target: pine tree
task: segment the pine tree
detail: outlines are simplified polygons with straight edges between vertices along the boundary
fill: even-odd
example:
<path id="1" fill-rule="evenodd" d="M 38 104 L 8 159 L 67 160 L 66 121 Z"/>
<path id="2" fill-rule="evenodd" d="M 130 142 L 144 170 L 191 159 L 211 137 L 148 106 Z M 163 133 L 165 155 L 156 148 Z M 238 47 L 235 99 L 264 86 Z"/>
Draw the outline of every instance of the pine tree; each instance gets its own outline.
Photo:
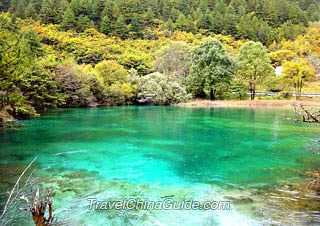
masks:
<path id="1" fill-rule="evenodd" d="M 135 16 L 131 19 L 130 27 L 130 31 L 133 35 L 133 37 L 138 38 L 142 38 L 143 34 L 141 32 L 141 23 L 140 23 L 138 18 L 139 17 Z"/>
<path id="2" fill-rule="evenodd" d="M 110 15 L 111 16 L 113 12 L 113 7 L 111 2 L 110 1 L 106 1 L 102 12 L 101 14 L 105 16 L 106 15 L 108 16 L 110 20 L 111 20 L 111 19 Z"/>
<path id="3" fill-rule="evenodd" d="M 82 32 L 86 30 L 87 28 L 91 28 L 94 27 L 94 22 L 91 20 L 90 20 L 89 16 L 85 15 L 87 16 L 80 15 L 78 18 L 77 25 L 76 24 L 77 30 L 78 32 Z"/>
<path id="4" fill-rule="evenodd" d="M 28 55 L 32 55 L 34 57 L 41 56 L 43 55 L 43 51 L 41 48 L 41 44 L 37 35 L 34 30 L 30 28 L 23 34 L 23 38 L 26 44 L 28 52 Z"/>
<path id="5" fill-rule="evenodd" d="M 186 19 L 183 13 L 180 13 L 180 14 L 177 19 L 176 24 L 176 26 L 179 30 L 184 31 L 186 30 Z"/>
<path id="6" fill-rule="evenodd" d="M 163 0 L 163 3 L 161 13 L 162 16 L 164 21 L 167 21 L 170 17 L 170 6 L 169 8 L 168 4 L 166 0 Z"/>
<path id="7" fill-rule="evenodd" d="M 208 5 L 206 0 L 201 0 L 199 6 L 200 9 L 203 14 L 206 13 L 207 10 L 209 10 Z"/>
<path id="8" fill-rule="evenodd" d="M 27 18 L 31 18 L 36 19 L 38 18 L 38 16 L 35 6 L 36 6 L 35 4 L 35 0 L 31 0 L 28 5 L 25 11 L 25 15 Z"/>
<path id="9" fill-rule="evenodd" d="M 50 0 L 43 0 L 42 5 L 41 3 L 40 16 L 42 22 L 47 24 L 50 23 L 55 23 L 55 18 L 57 17 L 57 13 L 55 7 Z"/>
<path id="10" fill-rule="evenodd" d="M 192 15 L 188 15 L 185 21 L 185 27 L 187 32 L 190 32 L 195 34 L 197 30 L 193 19 L 191 16 Z"/>
<path id="11" fill-rule="evenodd" d="M 13 16 L 16 17 L 24 19 L 25 17 L 25 9 L 27 6 L 27 4 L 25 0 L 19 0 L 16 2 L 16 6 L 14 11 Z"/>
<path id="12" fill-rule="evenodd" d="M 226 10 L 227 6 L 227 5 L 224 0 L 218 0 L 215 5 L 215 11 L 220 12 L 218 13 L 224 14 Z"/>
<path id="13" fill-rule="evenodd" d="M 70 4 L 69 5 L 69 6 L 71 9 L 74 15 L 77 16 L 79 15 L 81 11 L 81 7 L 80 0 L 71 0 Z"/>
<path id="14" fill-rule="evenodd" d="M 213 25 L 214 21 L 213 17 L 210 12 L 208 9 L 201 19 L 198 24 L 198 28 L 201 28 L 209 31 L 212 30 Z"/>
<path id="15" fill-rule="evenodd" d="M 69 6 L 69 4 L 67 0 L 60 0 L 59 3 L 58 8 L 57 12 L 58 10 L 58 17 L 56 19 L 58 23 L 61 23 L 63 20 L 64 13 L 65 13 Z"/>
<path id="16" fill-rule="evenodd" d="M 107 35 L 111 33 L 112 29 L 111 28 L 111 22 L 108 16 L 109 15 L 105 15 L 102 19 L 100 27 L 100 31 L 105 34 Z"/>
<path id="17" fill-rule="evenodd" d="M 152 25 L 155 15 L 151 7 L 149 7 L 146 13 L 145 17 L 145 21 L 146 25 Z"/>
<path id="18" fill-rule="evenodd" d="M 168 30 L 169 31 L 169 35 L 171 35 L 173 32 L 175 28 L 175 26 L 172 20 L 171 19 L 170 17 L 169 20 L 164 24 L 164 28 Z"/>
<path id="19" fill-rule="evenodd" d="M 306 13 L 308 17 L 309 20 L 314 21 L 320 20 L 320 7 L 317 7 L 317 5 L 313 3 L 312 4 L 311 3 L 307 9 Z"/>
<path id="20" fill-rule="evenodd" d="M 170 18 L 174 21 L 176 21 L 178 18 L 181 12 L 175 8 L 172 8 L 170 12 Z"/>
<path id="21" fill-rule="evenodd" d="M 62 23 L 61 24 L 61 28 L 65 30 L 70 30 L 71 28 L 75 28 L 76 24 L 76 21 L 74 13 L 72 9 L 70 8 L 72 7 L 68 7 L 64 14 Z"/>
<path id="22" fill-rule="evenodd" d="M 127 27 L 125 19 L 123 15 L 120 15 L 117 20 L 115 24 L 114 29 L 115 34 L 119 36 L 120 38 L 124 39 L 128 37 L 127 32 Z"/>

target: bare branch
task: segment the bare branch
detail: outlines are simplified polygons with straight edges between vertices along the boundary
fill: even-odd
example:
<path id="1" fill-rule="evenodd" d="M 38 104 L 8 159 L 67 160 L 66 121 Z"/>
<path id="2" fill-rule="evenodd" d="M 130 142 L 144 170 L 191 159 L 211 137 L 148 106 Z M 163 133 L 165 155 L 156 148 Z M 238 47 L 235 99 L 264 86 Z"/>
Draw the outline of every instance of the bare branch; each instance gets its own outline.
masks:
<path id="1" fill-rule="evenodd" d="M 13 203 L 16 199 L 17 196 L 21 193 L 21 189 L 19 189 L 19 186 L 20 182 L 24 175 L 35 161 L 37 158 L 36 156 L 31 163 L 26 167 L 17 180 L 14 186 L 9 194 L 9 196 L 3 210 L 2 214 L 0 216 L 0 220 L 5 215 L 9 208 Z"/>

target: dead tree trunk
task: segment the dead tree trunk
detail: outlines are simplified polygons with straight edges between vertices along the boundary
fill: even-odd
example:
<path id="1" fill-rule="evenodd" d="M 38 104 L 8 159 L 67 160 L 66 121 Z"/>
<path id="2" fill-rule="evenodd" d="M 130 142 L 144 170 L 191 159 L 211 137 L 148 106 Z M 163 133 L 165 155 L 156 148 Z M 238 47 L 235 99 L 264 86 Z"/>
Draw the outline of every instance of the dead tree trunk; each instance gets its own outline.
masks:
<path id="1" fill-rule="evenodd" d="M 51 190 L 47 189 L 46 193 L 46 197 L 45 200 L 40 200 L 40 190 L 38 186 L 35 193 L 35 196 L 31 199 L 31 203 L 28 197 L 24 196 L 20 197 L 21 199 L 26 201 L 28 205 L 28 207 L 26 210 L 30 211 L 32 214 L 33 220 L 36 226 L 48 226 L 52 225 L 53 219 L 54 219 L 52 213 L 53 212 L 51 194 Z M 47 208 L 48 206 L 48 213 L 49 215 L 47 219 L 45 216 Z"/>

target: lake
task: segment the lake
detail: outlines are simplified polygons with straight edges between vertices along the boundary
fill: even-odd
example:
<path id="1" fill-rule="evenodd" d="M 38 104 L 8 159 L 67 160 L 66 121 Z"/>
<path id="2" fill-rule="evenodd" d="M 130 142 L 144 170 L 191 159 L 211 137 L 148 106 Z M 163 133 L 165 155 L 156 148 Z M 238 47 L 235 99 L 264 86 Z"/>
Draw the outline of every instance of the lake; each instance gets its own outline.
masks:
<path id="1" fill-rule="evenodd" d="M 49 187 L 54 190 L 53 203 L 58 220 L 68 225 L 269 225 L 273 224 L 294 225 L 313 225 L 320 224 L 320 197 L 311 192 L 304 191 L 305 172 L 320 167 L 320 155 L 313 153 L 320 150 L 320 129 L 318 125 L 298 123 L 291 119 L 295 117 L 292 109 L 260 108 L 227 108 L 203 109 L 172 107 L 110 107 L 91 109 L 70 109 L 56 110 L 35 119 L 24 121 L 25 126 L 18 131 L 7 130 L 0 134 L 0 142 L 1 192 L 8 190 L 25 166 L 36 157 L 34 181 L 44 189 Z M 88 199 L 93 197 L 103 201 L 120 200 L 126 198 L 138 198 L 152 200 L 162 200 L 168 198 L 174 200 L 191 199 L 203 202 L 210 200 L 222 201 L 227 200 L 233 201 L 232 208 L 226 210 L 88 210 Z M 26 218 L 24 213 L 19 225 L 32 225 L 32 220 Z"/>

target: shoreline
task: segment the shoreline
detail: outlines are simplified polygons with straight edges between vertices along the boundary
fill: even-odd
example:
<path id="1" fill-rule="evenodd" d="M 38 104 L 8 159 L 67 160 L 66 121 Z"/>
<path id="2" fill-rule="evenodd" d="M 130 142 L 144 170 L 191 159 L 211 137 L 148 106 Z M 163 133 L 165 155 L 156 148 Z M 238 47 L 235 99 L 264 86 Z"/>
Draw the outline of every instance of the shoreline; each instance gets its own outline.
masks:
<path id="1" fill-rule="evenodd" d="M 305 106 L 314 107 L 320 107 L 320 101 L 307 101 L 303 100 L 299 101 L 293 100 L 218 100 L 214 101 L 206 100 L 193 100 L 189 102 L 176 104 L 175 106 L 181 107 L 202 108 L 223 107 L 251 107 L 249 108 L 256 107 L 291 107 L 295 105 L 296 104 L 301 104 Z"/>

